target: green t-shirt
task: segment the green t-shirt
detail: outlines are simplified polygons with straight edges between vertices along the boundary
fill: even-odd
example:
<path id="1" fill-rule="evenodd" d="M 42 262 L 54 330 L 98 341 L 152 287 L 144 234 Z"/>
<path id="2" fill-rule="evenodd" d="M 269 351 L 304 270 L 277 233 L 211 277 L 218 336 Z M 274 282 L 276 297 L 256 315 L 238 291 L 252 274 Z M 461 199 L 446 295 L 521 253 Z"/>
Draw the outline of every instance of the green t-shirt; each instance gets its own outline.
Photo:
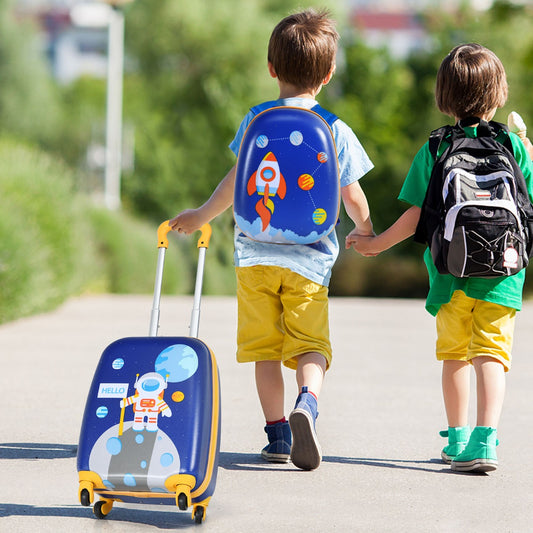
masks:
<path id="1" fill-rule="evenodd" d="M 424 254 L 424 259 L 429 275 L 429 290 L 426 302 L 426 308 L 432 315 L 436 315 L 441 305 L 449 302 L 453 293 L 457 290 L 462 290 L 468 297 L 495 303 L 518 310 L 521 310 L 523 285 L 525 280 L 525 269 L 512 276 L 505 276 L 487 279 L 483 278 L 457 278 L 451 275 L 438 273 L 428 247 Z M 429 149 L 429 143 L 425 143 L 416 155 L 399 194 L 399 199 L 421 208 L 425 196 L 434 162 Z M 525 178 L 530 198 L 533 199 L 533 164 L 523 144 L 517 135 L 510 133 L 510 137 L 516 159 L 522 171 Z M 468 137 L 476 137 L 476 127 L 464 128 Z"/>

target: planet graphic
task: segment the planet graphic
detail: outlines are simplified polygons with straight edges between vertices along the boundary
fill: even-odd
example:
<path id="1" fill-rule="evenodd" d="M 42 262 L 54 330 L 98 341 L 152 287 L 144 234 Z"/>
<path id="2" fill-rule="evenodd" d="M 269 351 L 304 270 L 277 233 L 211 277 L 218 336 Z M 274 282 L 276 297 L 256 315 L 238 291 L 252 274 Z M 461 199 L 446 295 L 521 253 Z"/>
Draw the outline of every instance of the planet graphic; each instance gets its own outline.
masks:
<path id="1" fill-rule="evenodd" d="M 120 358 L 116 358 L 112 363 L 112 368 L 115 370 L 119 370 L 123 368 L 124 364 L 124 359 Z"/>
<path id="2" fill-rule="evenodd" d="M 302 174 L 298 179 L 298 185 L 301 189 L 306 191 L 312 189 L 314 185 L 314 179 L 311 175 L 307 174 Z"/>
<path id="3" fill-rule="evenodd" d="M 292 132 L 291 133 L 289 137 L 290 141 L 294 146 L 298 146 L 302 144 L 303 140 L 303 134 L 299 131 L 296 130 Z"/>
<path id="4" fill-rule="evenodd" d="M 184 381 L 188 379 L 195 373 L 198 368 L 198 358 L 196 352 L 189 346 L 181 344 L 176 344 L 168 347 L 159 354 L 155 362 L 155 371 L 162 375 L 169 382 L 175 383 Z"/>
<path id="5" fill-rule="evenodd" d="M 178 403 L 184 400 L 185 395 L 184 394 L 182 391 L 175 391 L 172 395 L 171 397 L 174 402 Z"/>
<path id="6" fill-rule="evenodd" d="M 317 158 L 320 163 L 324 163 L 328 161 L 328 155 L 324 152 L 320 152 L 317 154 Z"/>
<path id="7" fill-rule="evenodd" d="M 316 225 L 320 225 L 324 223 L 327 217 L 327 214 L 325 210 L 320 208 L 317 208 L 313 213 L 312 217 L 313 221 Z"/>
<path id="8" fill-rule="evenodd" d="M 256 140 L 256 146 L 259 148 L 265 148 L 268 144 L 269 141 L 267 136 L 265 135 L 260 135 Z"/>

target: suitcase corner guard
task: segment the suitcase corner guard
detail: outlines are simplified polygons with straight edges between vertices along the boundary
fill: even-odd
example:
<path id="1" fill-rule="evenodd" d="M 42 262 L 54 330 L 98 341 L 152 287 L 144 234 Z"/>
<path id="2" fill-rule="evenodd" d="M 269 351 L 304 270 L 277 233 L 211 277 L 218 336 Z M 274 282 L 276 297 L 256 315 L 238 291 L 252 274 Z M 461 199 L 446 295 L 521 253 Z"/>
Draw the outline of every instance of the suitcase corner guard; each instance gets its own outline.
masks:
<path id="1" fill-rule="evenodd" d="M 189 508 L 192 503 L 191 491 L 196 484 L 196 479 L 194 476 L 187 474 L 176 474 L 166 479 L 165 486 L 170 492 L 175 492 L 176 496 L 176 504 L 180 510 L 185 510 Z"/>

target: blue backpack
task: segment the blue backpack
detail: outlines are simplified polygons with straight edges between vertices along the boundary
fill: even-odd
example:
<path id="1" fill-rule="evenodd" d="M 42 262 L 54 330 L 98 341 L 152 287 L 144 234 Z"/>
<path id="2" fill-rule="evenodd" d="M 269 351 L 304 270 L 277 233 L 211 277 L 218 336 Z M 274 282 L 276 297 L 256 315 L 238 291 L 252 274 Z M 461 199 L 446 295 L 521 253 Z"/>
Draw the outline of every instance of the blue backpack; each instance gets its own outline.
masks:
<path id="1" fill-rule="evenodd" d="M 271 107 L 273 102 L 267 102 L 251 109 L 255 116 L 244 133 L 237 162 L 233 208 L 235 221 L 241 232 L 256 241 L 280 244 L 313 244 L 332 232 L 337 223 L 340 204 L 340 184 L 338 160 L 331 125 L 337 120 L 336 116 L 317 105 L 310 109 L 283 106 Z"/>

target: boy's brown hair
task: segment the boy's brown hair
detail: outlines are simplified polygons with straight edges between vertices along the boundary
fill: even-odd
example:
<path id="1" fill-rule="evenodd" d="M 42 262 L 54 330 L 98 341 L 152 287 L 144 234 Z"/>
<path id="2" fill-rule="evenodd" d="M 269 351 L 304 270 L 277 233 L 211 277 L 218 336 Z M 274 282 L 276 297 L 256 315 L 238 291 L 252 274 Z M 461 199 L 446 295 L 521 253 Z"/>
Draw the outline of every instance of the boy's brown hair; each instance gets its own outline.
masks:
<path id="1" fill-rule="evenodd" d="M 291 15 L 281 20 L 273 30 L 268 47 L 268 60 L 272 65 L 279 80 L 301 89 L 315 89 L 319 87 L 335 65 L 335 60 L 339 36 L 336 30 L 334 21 L 329 18 L 329 12 L 325 10 L 319 12 L 309 9 L 302 12 Z"/>
<path id="2" fill-rule="evenodd" d="M 484 115 L 494 109 L 503 107 L 507 99 L 508 87 L 504 68 L 498 57 L 490 50 L 476 43 L 458 45 L 446 56 L 442 62 L 437 75 L 435 96 L 438 109 L 445 114 L 461 119 L 468 117 Z"/>

